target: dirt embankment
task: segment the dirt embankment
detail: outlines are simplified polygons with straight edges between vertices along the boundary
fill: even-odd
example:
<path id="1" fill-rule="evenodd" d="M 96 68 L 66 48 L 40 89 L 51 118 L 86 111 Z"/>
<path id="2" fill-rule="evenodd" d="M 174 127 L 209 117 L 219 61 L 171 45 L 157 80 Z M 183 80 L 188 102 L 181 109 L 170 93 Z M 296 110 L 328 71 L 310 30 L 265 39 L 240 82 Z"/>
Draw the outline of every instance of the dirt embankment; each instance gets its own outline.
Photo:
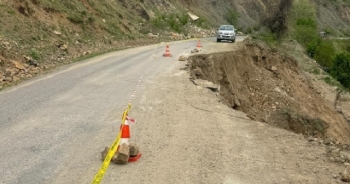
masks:
<path id="1" fill-rule="evenodd" d="M 306 75 L 299 69 L 298 62 L 292 58 L 272 51 L 266 46 L 261 43 L 254 42 L 248 40 L 241 43 L 236 51 L 221 53 L 196 55 L 189 58 L 190 63 L 189 67 L 193 79 L 204 79 L 220 85 L 218 92 L 222 98 L 222 102 L 235 109 L 247 113 L 251 119 L 268 123 L 286 129 L 309 136 L 323 138 L 327 138 L 336 142 L 347 144 L 350 143 L 350 128 L 348 123 L 344 117 L 335 109 L 333 104 L 323 98 L 317 89 Z"/>

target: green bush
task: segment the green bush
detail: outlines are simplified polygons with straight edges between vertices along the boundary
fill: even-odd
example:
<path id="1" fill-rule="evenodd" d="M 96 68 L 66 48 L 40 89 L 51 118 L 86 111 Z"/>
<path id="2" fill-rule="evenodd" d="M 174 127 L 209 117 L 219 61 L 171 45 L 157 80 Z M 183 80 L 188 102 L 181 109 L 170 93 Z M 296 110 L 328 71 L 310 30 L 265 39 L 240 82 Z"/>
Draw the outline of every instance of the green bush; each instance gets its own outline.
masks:
<path id="1" fill-rule="evenodd" d="M 173 30 L 180 33 L 181 31 L 183 34 L 184 30 L 184 26 L 188 23 L 189 19 L 189 15 L 187 13 L 179 14 L 174 13 L 168 14 L 160 14 L 158 13 L 151 21 L 152 24 L 156 27 L 160 29 L 164 29 L 168 27 Z"/>
<path id="2" fill-rule="evenodd" d="M 186 13 L 183 14 L 179 17 L 180 21 L 180 22 L 182 25 L 186 25 L 187 24 L 189 19 L 189 15 Z"/>
<path id="3" fill-rule="evenodd" d="M 277 37 L 277 35 L 270 32 L 268 32 L 260 34 L 261 37 L 259 38 L 268 44 L 271 45 L 275 44 L 278 40 Z"/>
<path id="4" fill-rule="evenodd" d="M 35 50 L 34 49 L 30 51 L 29 56 L 36 60 L 39 60 L 41 58 L 39 53 Z"/>
<path id="5" fill-rule="evenodd" d="M 315 67 L 310 71 L 313 73 L 317 75 L 321 74 L 320 69 L 316 67 Z"/>
<path id="6" fill-rule="evenodd" d="M 314 24 L 316 22 L 309 20 L 298 19 L 296 22 L 295 28 L 295 32 L 294 36 L 298 42 L 306 46 L 310 44 L 314 44 L 318 42 L 319 37 L 317 33 L 317 29 Z"/>
<path id="7" fill-rule="evenodd" d="M 234 25 L 236 26 L 238 21 L 239 15 L 235 10 L 228 10 L 225 16 L 225 19 L 229 24 Z"/>
<path id="8" fill-rule="evenodd" d="M 307 53 L 308 54 L 310 58 L 314 58 L 317 48 L 321 41 L 321 39 L 314 38 L 316 39 L 312 40 L 305 44 Z"/>
<path id="9" fill-rule="evenodd" d="M 334 58 L 335 58 L 336 54 L 334 47 L 331 41 L 327 41 L 323 40 L 317 46 L 316 51 L 314 57 L 315 60 L 320 64 L 325 67 L 330 68 L 332 67 Z"/>
<path id="10" fill-rule="evenodd" d="M 80 14 L 74 14 L 70 15 L 66 18 L 69 20 L 73 23 L 78 24 L 83 24 L 84 22 L 84 17 Z"/>
<path id="11" fill-rule="evenodd" d="M 251 34 L 252 32 L 252 28 L 250 27 L 249 26 L 246 30 L 247 35 L 248 34 Z"/>
<path id="12" fill-rule="evenodd" d="M 312 3 L 311 3 L 307 0 L 300 0 L 295 2 L 294 3 L 292 9 L 289 16 L 289 35 L 296 39 L 296 40 L 304 46 L 305 46 L 308 53 L 312 58 L 316 50 L 316 49 L 320 39 L 318 35 L 317 30 L 316 11 L 315 8 Z"/>
<path id="13" fill-rule="evenodd" d="M 345 52 L 337 55 L 334 60 L 333 66 L 331 69 L 331 75 L 337 79 L 344 87 L 349 88 L 350 86 L 350 54 L 349 52 Z"/>

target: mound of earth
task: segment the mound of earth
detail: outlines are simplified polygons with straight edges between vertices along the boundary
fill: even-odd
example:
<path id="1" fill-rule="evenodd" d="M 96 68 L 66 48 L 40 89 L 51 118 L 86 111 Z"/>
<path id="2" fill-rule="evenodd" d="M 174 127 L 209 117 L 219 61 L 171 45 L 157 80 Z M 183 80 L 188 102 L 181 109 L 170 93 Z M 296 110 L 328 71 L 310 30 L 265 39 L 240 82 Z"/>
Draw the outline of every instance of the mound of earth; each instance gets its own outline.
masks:
<path id="1" fill-rule="evenodd" d="M 333 104 L 323 98 L 306 75 L 300 71 L 297 61 L 291 57 L 283 55 L 271 50 L 269 47 L 261 43 L 250 40 L 247 40 L 239 44 L 238 48 L 234 51 L 210 54 L 200 54 L 189 57 L 189 67 L 192 79 L 201 79 L 208 80 L 219 85 L 218 92 L 222 98 L 222 102 L 235 109 L 245 112 L 253 120 L 260 121 L 309 136 L 332 139 L 333 141 L 345 144 L 350 142 L 350 128 L 348 123 L 344 117 L 337 111 Z"/>

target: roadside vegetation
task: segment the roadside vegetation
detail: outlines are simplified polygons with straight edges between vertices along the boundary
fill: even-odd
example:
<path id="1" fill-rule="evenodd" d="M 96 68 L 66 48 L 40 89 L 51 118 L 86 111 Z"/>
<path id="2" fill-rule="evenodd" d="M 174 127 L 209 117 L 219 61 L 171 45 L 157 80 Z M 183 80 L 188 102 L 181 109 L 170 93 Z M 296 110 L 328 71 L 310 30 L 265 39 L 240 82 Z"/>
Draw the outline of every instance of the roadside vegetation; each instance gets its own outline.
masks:
<path id="1" fill-rule="evenodd" d="M 317 21 L 317 13 L 314 4 L 307 0 L 294 1 L 288 0 L 282 2 L 280 6 L 280 11 L 270 18 L 265 20 L 263 25 L 268 25 L 262 28 L 255 34 L 253 34 L 253 38 L 260 39 L 264 41 L 274 48 L 282 42 L 287 42 L 291 40 L 295 40 L 304 47 L 306 53 L 310 58 L 314 59 L 329 76 L 324 78 L 325 82 L 332 85 L 337 85 L 331 77 L 340 82 L 340 87 L 344 90 L 350 90 L 350 44 L 349 40 L 339 40 L 334 38 L 338 36 L 332 28 L 328 27 L 324 29 L 320 30 Z M 343 4 L 348 4 L 350 1 L 344 1 Z M 346 36 L 348 32 L 344 31 L 343 34 Z M 323 32 L 323 36 L 319 33 Z"/>

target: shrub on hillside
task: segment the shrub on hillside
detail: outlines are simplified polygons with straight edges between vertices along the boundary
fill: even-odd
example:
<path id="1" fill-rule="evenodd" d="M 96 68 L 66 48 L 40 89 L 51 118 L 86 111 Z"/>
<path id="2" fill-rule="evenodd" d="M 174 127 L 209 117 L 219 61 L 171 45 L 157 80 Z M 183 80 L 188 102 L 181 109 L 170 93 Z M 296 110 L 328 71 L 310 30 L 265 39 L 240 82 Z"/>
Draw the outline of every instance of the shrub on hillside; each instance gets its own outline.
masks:
<path id="1" fill-rule="evenodd" d="M 336 78 L 344 87 L 349 88 L 350 88 L 350 53 L 348 52 L 344 53 L 342 53 L 337 55 L 335 58 L 331 72 L 332 76 Z"/>
<path id="2" fill-rule="evenodd" d="M 325 67 L 330 68 L 332 67 L 333 63 L 333 61 L 336 55 L 336 51 L 335 50 L 332 42 L 330 41 L 321 40 L 317 46 L 315 51 L 314 58 L 319 64 Z"/>
<path id="3" fill-rule="evenodd" d="M 314 19 L 308 18 L 301 18 L 297 19 L 294 27 L 295 31 L 294 37 L 295 37 L 297 41 L 305 46 L 306 46 L 308 51 L 315 51 L 316 47 L 319 42 L 319 38 L 320 39 L 317 33 L 317 27 L 316 22 Z"/>
<path id="4" fill-rule="evenodd" d="M 291 10 L 289 14 L 289 35 L 296 39 L 298 42 L 305 46 L 310 56 L 313 57 L 313 55 L 316 51 L 316 48 L 319 42 L 319 37 L 317 33 L 316 11 L 312 3 L 311 3 L 307 0 L 301 0 L 299 1 L 295 1 Z"/>
<path id="5" fill-rule="evenodd" d="M 239 13 L 238 15 L 237 11 L 233 10 L 227 10 L 227 12 L 225 16 L 225 19 L 229 24 L 237 26 L 238 19 L 239 17 Z"/>

